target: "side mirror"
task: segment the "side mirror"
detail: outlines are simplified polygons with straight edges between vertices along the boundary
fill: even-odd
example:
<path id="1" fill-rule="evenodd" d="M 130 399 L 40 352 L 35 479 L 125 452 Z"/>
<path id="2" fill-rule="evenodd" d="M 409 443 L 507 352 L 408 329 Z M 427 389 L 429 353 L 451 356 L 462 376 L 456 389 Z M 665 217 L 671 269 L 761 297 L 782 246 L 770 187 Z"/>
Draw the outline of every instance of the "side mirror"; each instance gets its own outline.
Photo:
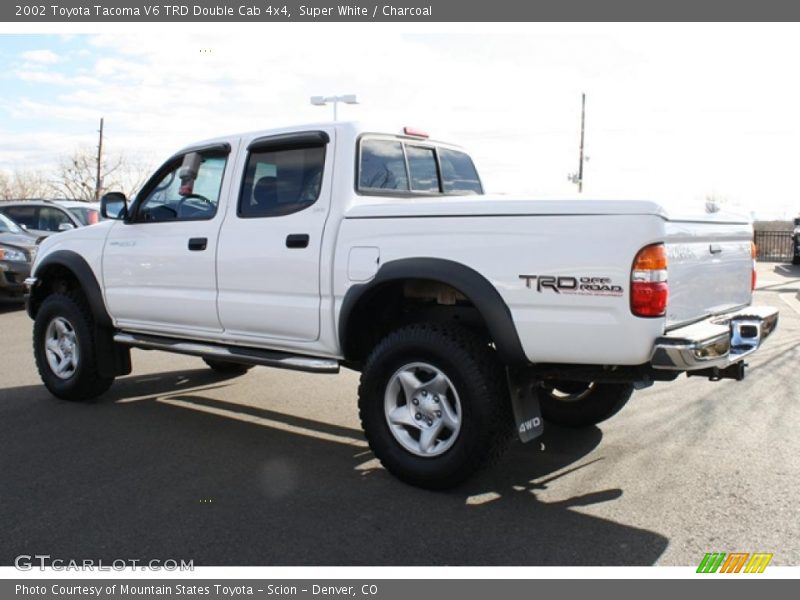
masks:
<path id="1" fill-rule="evenodd" d="M 58 231 L 61 232 L 71 230 L 75 228 L 74 224 L 63 222 L 58 225 Z"/>
<path id="2" fill-rule="evenodd" d="M 110 192 L 102 196 L 100 210 L 102 218 L 109 219 L 120 220 L 126 218 L 128 209 L 126 195 L 120 192 Z"/>

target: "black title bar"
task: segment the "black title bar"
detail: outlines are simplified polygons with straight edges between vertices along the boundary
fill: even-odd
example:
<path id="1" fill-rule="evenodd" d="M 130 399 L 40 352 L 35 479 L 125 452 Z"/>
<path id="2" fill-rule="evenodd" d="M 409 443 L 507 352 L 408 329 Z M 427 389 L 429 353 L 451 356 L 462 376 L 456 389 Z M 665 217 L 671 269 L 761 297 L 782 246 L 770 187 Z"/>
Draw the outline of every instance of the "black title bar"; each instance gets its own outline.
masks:
<path id="1" fill-rule="evenodd" d="M 800 3 L 783 0 L 444 0 L 414 0 L 337 2 L 333 0 L 277 0 L 273 1 L 202 0 L 161 4 L 127 0 L 46 0 L 39 2 L 13 1 L 0 3 L 0 18 L 5 22 L 486 22 L 625 21 L 794 21 L 800 19 Z"/>

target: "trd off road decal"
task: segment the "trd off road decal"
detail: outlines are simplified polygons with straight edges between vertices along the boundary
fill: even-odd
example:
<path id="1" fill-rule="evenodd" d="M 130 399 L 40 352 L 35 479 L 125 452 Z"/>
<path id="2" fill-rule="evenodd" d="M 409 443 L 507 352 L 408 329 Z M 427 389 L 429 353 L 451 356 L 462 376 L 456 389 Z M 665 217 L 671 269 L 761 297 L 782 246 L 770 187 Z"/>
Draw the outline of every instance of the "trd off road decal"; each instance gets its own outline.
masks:
<path id="1" fill-rule="evenodd" d="M 609 277 L 584 277 L 539 275 L 519 275 L 520 279 L 524 280 L 526 288 L 534 289 L 538 292 L 551 291 L 560 294 L 567 294 L 601 296 L 621 296 L 624 290 L 622 286 L 614 284 Z"/>

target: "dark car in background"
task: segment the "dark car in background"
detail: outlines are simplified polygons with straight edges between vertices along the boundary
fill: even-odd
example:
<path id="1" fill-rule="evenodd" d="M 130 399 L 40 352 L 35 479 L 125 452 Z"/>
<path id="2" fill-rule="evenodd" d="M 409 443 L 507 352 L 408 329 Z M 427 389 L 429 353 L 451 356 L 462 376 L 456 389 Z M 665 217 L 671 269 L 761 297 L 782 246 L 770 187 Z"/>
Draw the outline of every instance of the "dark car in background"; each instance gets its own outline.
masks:
<path id="1" fill-rule="evenodd" d="M 25 231 L 4 215 L 0 214 L 0 296 L 22 297 L 25 292 L 24 280 L 30 275 L 32 263 L 36 255 L 37 245 L 40 240 Z"/>
<path id="2" fill-rule="evenodd" d="M 793 252 L 792 265 L 800 265 L 800 218 L 795 218 L 794 223 L 795 226 L 792 237 L 792 246 Z"/>
<path id="3" fill-rule="evenodd" d="M 99 204 L 65 200 L 13 200 L 0 202 L 0 213 L 8 217 L 27 231 L 37 236 L 46 236 L 63 231 L 97 223 L 100 219 Z"/>

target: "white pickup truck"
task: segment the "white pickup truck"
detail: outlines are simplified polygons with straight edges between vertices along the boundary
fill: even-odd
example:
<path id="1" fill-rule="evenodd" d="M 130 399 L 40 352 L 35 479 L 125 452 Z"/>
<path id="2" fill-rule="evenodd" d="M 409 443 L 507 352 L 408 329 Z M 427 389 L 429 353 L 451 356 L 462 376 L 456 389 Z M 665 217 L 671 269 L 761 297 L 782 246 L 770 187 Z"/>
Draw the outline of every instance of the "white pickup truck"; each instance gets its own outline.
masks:
<path id="1" fill-rule="evenodd" d="M 45 385 L 56 397 L 84 401 L 106 392 L 116 377 L 131 372 L 130 347 L 198 355 L 213 369 L 237 374 L 257 365 L 333 374 L 342 366 L 361 371 L 359 412 L 370 447 L 386 468 L 405 481 L 432 489 L 458 484 L 503 451 L 515 432 L 526 442 L 542 432 L 542 419 L 568 426 L 590 426 L 616 414 L 636 389 L 686 373 L 715 379 L 744 377 L 744 359 L 777 327 L 776 309 L 750 306 L 755 279 L 751 224 L 743 220 L 672 219 L 661 206 L 648 201 L 550 200 L 515 199 L 485 195 L 471 158 L 463 150 L 410 129 L 391 134 L 352 123 L 329 123 L 221 137 L 183 149 L 163 163 L 131 204 L 118 192 L 104 196 L 101 210 L 110 220 L 53 236 L 42 243 L 28 284 L 36 363 Z"/>

